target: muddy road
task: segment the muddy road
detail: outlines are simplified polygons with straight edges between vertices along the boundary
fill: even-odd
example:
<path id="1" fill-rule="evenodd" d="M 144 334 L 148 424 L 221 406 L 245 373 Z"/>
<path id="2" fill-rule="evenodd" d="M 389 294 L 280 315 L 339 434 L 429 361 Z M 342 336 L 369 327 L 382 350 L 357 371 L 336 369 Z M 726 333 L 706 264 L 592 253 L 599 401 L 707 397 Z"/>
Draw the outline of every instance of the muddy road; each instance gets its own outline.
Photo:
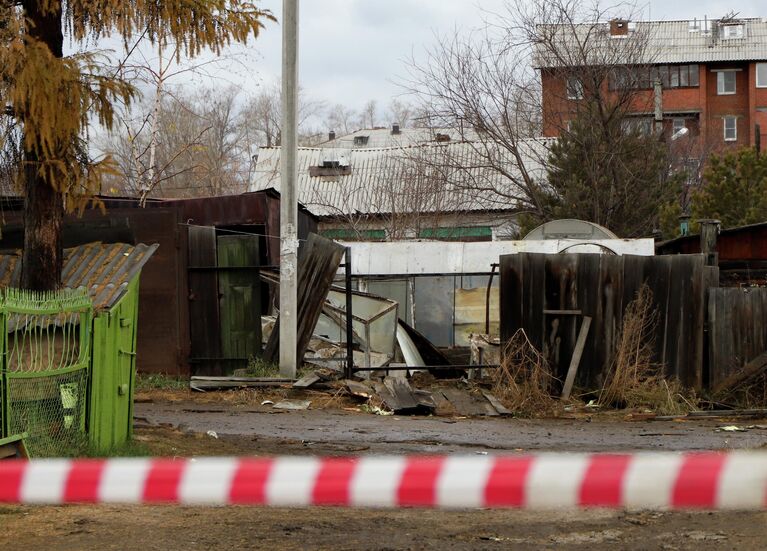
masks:
<path id="1" fill-rule="evenodd" d="M 267 509 L 240 507 L 78 506 L 57 507 L 0 506 L 0 537 L 15 549 L 46 550 L 112 549 L 183 551 L 198 549 L 258 550 L 433 550 L 437 551 L 574 549 L 579 550 L 763 550 L 767 545 L 767 513 L 662 512 L 597 510 L 541 513 L 510 510 L 451 511 L 415 510 L 382 511 L 359 509 Z M 516 453 L 546 451 L 691 450 L 767 447 L 767 430 L 757 428 L 735 433 L 715 431 L 721 424 L 767 425 L 765 420 L 648 421 L 626 422 L 621 415 L 584 415 L 573 418 L 539 420 L 380 416 L 336 409 L 280 412 L 253 400 L 246 404 L 226 404 L 213 399 L 195 400 L 184 396 L 173 401 L 154 400 L 136 404 L 136 441 L 151 454 L 165 456 L 408 453 Z M 207 436 L 206 431 L 215 431 L 217 437 Z"/>
<path id="2" fill-rule="evenodd" d="M 253 443 L 253 454 L 267 454 L 279 442 L 293 449 L 307 450 L 311 453 L 471 453 L 479 451 L 502 453 L 546 451 L 568 451 L 593 452 L 644 450 L 681 451 L 688 450 L 719 450 L 767 447 L 767 421 L 743 420 L 623 421 L 622 416 L 598 415 L 582 415 L 572 419 L 457 418 L 405 416 L 381 416 L 338 410 L 278 411 L 268 406 L 230 407 L 188 402 L 166 403 L 136 403 L 135 415 L 150 424 L 173 427 L 193 433 L 205 433 L 211 429 L 219 435 L 249 437 Z M 733 423 L 744 426 L 764 426 L 743 432 L 721 432 L 716 428 Z M 259 450 L 259 442 L 267 448 Z"/>

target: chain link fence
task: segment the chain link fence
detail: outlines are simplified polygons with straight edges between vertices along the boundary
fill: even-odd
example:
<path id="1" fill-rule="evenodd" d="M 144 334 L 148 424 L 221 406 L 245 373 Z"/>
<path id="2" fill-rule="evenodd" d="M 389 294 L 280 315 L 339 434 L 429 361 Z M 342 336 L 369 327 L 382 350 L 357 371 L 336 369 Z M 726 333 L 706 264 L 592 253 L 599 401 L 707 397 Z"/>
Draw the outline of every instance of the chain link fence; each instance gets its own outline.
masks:
<path id="1" fill-rule="evenodd" d="M 3 332 L 2 397 L 2 426 L 6 436 L 26 432 L 29 436 L 26 442 L 30 454 L 35 457 L 72 455 L 82 451 L 88 439 L 85 435 L 92 305 L 86 290 L 78 289 L 47 293 L 37 293 L 8 289 L 0 301 Z"/>

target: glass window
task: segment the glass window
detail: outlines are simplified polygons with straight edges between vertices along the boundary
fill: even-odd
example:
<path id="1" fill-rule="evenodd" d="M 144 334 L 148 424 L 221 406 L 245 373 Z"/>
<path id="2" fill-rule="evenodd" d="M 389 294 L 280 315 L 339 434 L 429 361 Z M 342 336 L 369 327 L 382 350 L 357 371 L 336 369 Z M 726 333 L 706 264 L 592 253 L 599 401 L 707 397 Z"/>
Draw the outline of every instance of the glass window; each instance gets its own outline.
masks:
<path id="1" fill-rule="evenodd" d="M 724 116 L 724 141 L 737 141 L 737 118 L 734 116 Z"/>
<path id="2" fill-rule="evenodd" d="M 677 66 L 672 66 L 669 68 L 670 76 L 670 87 L 674 88 L 675 87 L 679 87 L 680 83 L 680 68 Z"/>
<path id="3" fill-rule="evenodd" d="M 685 87 L 689 86 L 689 65 L 684 65 L 679 68 L 679 86 Z"/>
<path id="4" fill-rule="evenodd" d="M 756 63 L 756 87 L 767 88 L 767 63 Z"/>
<path id="5" fill-rule="evenodd" d="M 720 36 L 724 39 L 738 39 L 744 37 L 744 28 L 743 24 L 738 24 L 734 25 L 724 25 Z"/>
<path id="6" fill-rule="evenodd" d="M 672 130 L 673 134 L 675 134 L 681 130 L 686 127 L 686 122 L 684 118 L 674 118 L 673 121 L 672 126 Z"/>
<path id="7" fill-rule="evenodd" d="M 660 79 L 663 88 L 669 88 L 669 67 L 666 65 L 662 65 L 658 67 L 658 76 Z"/>
<path id="8" fill-rule="evenodd" d="M 699 67 L 697 64 L 689 65 L 689 86 L 695 87 L 699 86 Z"/>
<path id="9" fill-rule="evenodd" d="M 717 94 L 721 95 L 736 94 L 736 71 L 719 71 L 717 74 Z"/>
<path id="10" fill-rule="evenodd" d="M 583 85 L 580 79 L 576 77 L 568 77 L 567 82 L 567 99 L 583 99 Z"/>

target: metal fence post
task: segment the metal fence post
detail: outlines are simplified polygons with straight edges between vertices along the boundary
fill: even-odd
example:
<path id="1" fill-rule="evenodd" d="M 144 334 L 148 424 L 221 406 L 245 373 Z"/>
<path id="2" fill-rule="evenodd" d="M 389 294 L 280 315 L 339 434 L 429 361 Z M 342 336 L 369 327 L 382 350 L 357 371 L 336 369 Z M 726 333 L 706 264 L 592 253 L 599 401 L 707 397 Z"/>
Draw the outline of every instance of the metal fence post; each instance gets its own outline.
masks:
<path id="1" fill-rule="evenodd" d="M 345 265 L 346 319 L 346 356 L 346 378 L 351 378 L 354 371 L 353 344 L 352 303 L 352 276 L 351 271 L 352 267 L 351 254 L 351 247 L 346 247 L 345 256 Z"/>

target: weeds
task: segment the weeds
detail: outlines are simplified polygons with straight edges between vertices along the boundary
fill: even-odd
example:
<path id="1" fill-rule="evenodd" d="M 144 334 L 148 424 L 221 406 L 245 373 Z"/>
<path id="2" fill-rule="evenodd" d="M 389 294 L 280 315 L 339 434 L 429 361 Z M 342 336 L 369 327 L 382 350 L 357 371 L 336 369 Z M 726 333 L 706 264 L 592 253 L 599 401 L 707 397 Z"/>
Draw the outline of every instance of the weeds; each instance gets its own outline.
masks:
<path id="1" fill-rule="evenodd" d="M 268 362 L 259 357 L 251 356 L 248 361 L 248 365 L 245 371 L 247 377 L 255 377 L 272 378 L 279 377 L 279 365 L 273 362 Z"/>
<path id="2" fill-rule="evenodd" d="M 542 416 L 552 414 L 557 408 L 558 402 L 551 394 L 556 379 L 551 373 L 545 357 L 532 345 L 523 329 L 519 329 L 505 346 L 500 368 L 493 370 L 492 376 L 492 391 L 509 409 L 523 416 Z"/>
<path id="3" fill-rule="evenodd" d="M 664 379 L 662 366 L 653 362 L 654 337 L 659 315 L 653 305 L 652 291 L 644 284 L 639 290 L 635 299 L 628 304 L 625 311 L 612 363 L 599 397 L 599 403 L 603 406 L 619 408 L 647 408 L 661 414 L 680 414 L 694 409 L 692 402 L 685 396 L 683 388 L 677 379 Z"/>
<path id="4" fill-rule="evenodd" d="M 135 390 L 139 391 L 148 390 L 166 390 L 187 389 L 189 385 L 189 381 L 185 378 L 178 377 L 164 374 L 148 374 L 136 373 Z"/>

